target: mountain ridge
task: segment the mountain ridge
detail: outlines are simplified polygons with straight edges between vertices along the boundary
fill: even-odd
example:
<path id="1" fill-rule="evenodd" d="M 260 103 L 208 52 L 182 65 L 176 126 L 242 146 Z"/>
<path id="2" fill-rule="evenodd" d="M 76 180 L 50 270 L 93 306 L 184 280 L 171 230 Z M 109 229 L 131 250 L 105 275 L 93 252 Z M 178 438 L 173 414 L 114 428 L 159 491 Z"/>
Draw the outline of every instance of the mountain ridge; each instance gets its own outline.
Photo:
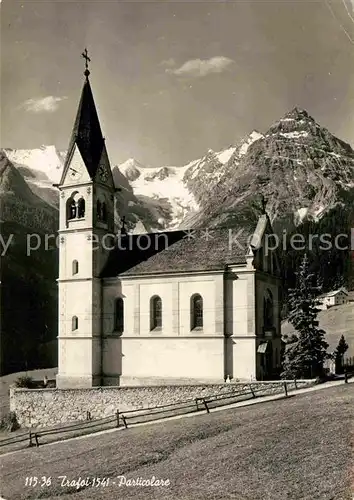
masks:
<path id="1" fill-rule="evenodd" d="M 122 190 L 117 194 L 115 220 L 119 228 L 122 215 L 126 217 L 128 231 L 141 233 L 180 229 L 253 226 L 262 210 L 259 203 L 261 194 L 266 201 L 266 209 L 276 231 L 296 229 L 307 236 L 314 233 L 347 233 L 354 223 L 354 149 L 319 125 L 305 110 L 294 108 L 272 124 L 264 133 L 253 131 L 239 143 L 217 152 L 207 148 L 201 157 L 181 166 L 148 167 L 132 158 L 120 165 L 111 164 L 114 183 Z M 56 246 L 47 250 L 41 248 L 30 256 L 26 256 L 26 235 L 34 230 L 44 241 L 46 234 L 56 234 L 58 229 L 58 205 L 59 195 L 53 184 L 61 175 L 65 153 L 56 150 L 55 146 L 45 146 L 32 150 L 4 149 L 0 154 L 1 231 L 5 241 L 13 234 L 16 240 L 6 252 L 1 270 L 3 319 L 2 326 L 2 369 L 7 373 L 24 369 L 24 360 L 35 363 L 27 369 L 40 367 L 42 362 L 55 367 L 56 352 L 50 356 L 37 356 L 38 344 L 54 343 L 57 335 L 57 300 L 58 250 Z M 324 280 L 328 290 L 339 277 L 350 276 L 347 254 L 333 250 L 321 253 L 317 247 L 313 253 L 312 270 Z M 302 254 L 287 247 L 282 263 L 286 288 L 294 285 L 294 271 L 298 266 Z"/>
<path id="2" fill-rule="evenodd" d="M 296 108 L 278 120 L 257 140 L 250 145 L 245 155 L 240 158 L 231 157 L 214 190 L 214 194 L 205 201 L 205 205 L 194 221 L 195 225 L 206 223 L 214 226 L 220 223 L 228 223 L 226 214 L 230 214 L 230 220 L 235 213 L 250 207 L 252 199 L 262 194 L 267 201 L 267 210 L 273 220 L 286 216 L 290 219 L 293 225 L 303 220 L 305 216 L 314 220 L 337 204 L 346 200 L 350 191 L 350 198 L 354 197 L 354 152 L 350 145 L 332 135 L 329 131 L 315 122 L 306 111 Z M 302 209 L 302 217 L 300 221 L 295 218 Z M 347 192 L 344 196 L 343 191 Z"/>
<path id="3" fill-rule="evenodd" d="M 354 153 L 350 145 L 333 135 L 325 128 L 320 126 L 306 110 L 295 107 L 273 123 L 264 133 L 254 130 L 238 144 L 229 146 L 221 151 L 206 150 L 204 155 L 182 166 L 171 166 L 149 167 L 132 158 L 112 167 L 113 175 L 123 194 L 118 197 L 117 207 L 121 213 L 116 217 L 117 221 L 124 215 L 128 222 L 128 228 L 133 231 L 138 224 L 147 231 L 176 229 L 190 224 L 194 227 L 200 225 L 232 224 L 236 211 L 251 214 L 251 200 L 262 194 L 267 200 L 267 210 L 273 221 L 285 217 L 288 221 L 287 226 L 295 226 L 308 218 L 318 220 L 326 211 L 342 201 L 342 191 L 351 192 L 354 187 L 353 163 Z M 43 146 L 32 151 L 4 149 L 4 153 L 23 176 L 32 191 L 52 206 L 58 207 L 58 194 L 52 185 L 60 176 L 65 155 L 53 146 Z"/>

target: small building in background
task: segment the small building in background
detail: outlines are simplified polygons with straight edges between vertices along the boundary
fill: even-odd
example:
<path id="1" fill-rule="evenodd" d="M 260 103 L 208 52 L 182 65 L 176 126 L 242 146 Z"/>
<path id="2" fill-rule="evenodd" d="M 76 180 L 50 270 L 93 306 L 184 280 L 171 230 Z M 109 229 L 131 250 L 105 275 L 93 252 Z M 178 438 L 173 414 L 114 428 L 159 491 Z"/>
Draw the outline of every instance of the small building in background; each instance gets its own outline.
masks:
<path id="1" fill-rule="evenodd" d="M 338 289 L 321 295 L 319 298 L 321 300 L 321 304 L 318 309 L 325 310 L 333 306 L 345 304 L 349 302 L 349 295 L 347 290 L 343 287 Z"/>

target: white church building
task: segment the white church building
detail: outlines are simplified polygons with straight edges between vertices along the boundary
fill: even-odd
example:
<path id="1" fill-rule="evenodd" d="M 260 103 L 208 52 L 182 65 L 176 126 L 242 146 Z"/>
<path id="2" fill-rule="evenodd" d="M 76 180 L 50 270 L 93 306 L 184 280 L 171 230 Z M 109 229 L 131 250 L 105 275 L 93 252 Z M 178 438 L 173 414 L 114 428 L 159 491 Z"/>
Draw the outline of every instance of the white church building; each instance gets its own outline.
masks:
<path id="1" fill-rule="evenodd" d="M 276 252 L 265 252 L 265 238 L 272 230 L 268 216 L 263 214 L 252 231 L 222 228 L 134 235 L 119 230 L 115 225 L 115 198 L 120 187 L 114 185 L 109 160 L 86 69 L 84 83 L 61 180 L 57 186 L 60 192 L 59 253 L 59 289 L 58 366 L 57 388 L 77 388 L 112 385 L 162 384 L 183 381 L 196 382 L 234 380 L 251 380 L 272 378 L 280 366 L 281 342 L 280 324 L 281 280 Z"/>

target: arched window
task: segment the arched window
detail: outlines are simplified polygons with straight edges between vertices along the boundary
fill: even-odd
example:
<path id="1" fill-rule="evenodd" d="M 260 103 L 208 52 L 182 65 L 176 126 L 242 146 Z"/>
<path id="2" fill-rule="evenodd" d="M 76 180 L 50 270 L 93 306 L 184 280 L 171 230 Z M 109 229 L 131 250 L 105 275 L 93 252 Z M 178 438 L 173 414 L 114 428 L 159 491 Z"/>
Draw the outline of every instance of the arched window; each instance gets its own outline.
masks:
<path id="1" fill-rule="evenodd" d="M 100 196 L 99 200 L 98 198 L 96 203 L 97 209 L 97 220 L 101 222 L 106 222 L 107 220 L 107 207 L 104 195 L 100 195 Z"/>
<path id="2" fill-rule="evenodd" d="M 119 332 L 123 332 L 124 328 L 124 302 L 122 298 L 118 298 L 115 302 L 115 331 Z"/>
<path id="3" fill-rule="evenodd" d="M 72 319 L 72 331 L 77 330 L 78 328 L 78 320 L 77 316 L 73 316 Z"/>
<path id="4" fill-rule="evenodd" d="M 102 202 L 101 209 L 101 220 L 104 222 L 108 221 L 107 220 L 107 212 L 106 203 L 104 202 Z"/>
<path id="5" fill-rule="evenodd" d="M 85 200 L 83 198 L 79 198 L 77 206 L 78 218 L 84 218 L 85 216 Z"/>
<path id="6" fill-rule="evenodd" d="M 100 220 L 101 220 L 102 210 L 102 205 L 100 200 L 97 200 L 97 219 Z"/>
<path id="7" fill-rule="evenodd" d="M 202 328 L 203 326 L 203 300 L 200 294 L 194 294 L 191 298 L 190 302 L 191 324 L 191 330 L 198 328 Z"/>
<path id="8" fill-rule="evenodd" d="M 265 329 L 269 329 L 273 328 L 274 324 L 274 315 L 273 298 L 272 294 L 269 289 L 267 290 L 263 300 L 263 305 L 264 321 L 263 321 Z"/>
<path id="9" fill-rule="evenodd" d="M 76 261 L 75 259 L 72 263 L 72 273 L 73 275 L 78 274 L 78 270 L 79 268 L 77 259 Z"/>
<path id="10" fill-rule="evenodd" d="M 162 327 L 162 302 L 160 297 L 156 296 L 155 296 L 150 299 L 150 330 L 158 329 Z"/>
<path id="11" fill-rule="evenodd" d="M 76 218 L 77 214 L 77 209 L 75 200 L 73 198 L 69 198 L 67 204 L 67 219 L 70 220 Z"/>

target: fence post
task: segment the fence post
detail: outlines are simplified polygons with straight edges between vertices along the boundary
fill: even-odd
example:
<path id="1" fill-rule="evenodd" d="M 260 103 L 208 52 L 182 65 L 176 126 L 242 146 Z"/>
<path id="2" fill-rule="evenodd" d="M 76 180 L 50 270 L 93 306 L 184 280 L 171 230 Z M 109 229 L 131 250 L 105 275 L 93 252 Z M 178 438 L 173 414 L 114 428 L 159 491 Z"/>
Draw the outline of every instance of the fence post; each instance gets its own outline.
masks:
<path id="1" fill-rule="evenodd" d="M 345 383 L 348 383 L 348 373 L 346 367 L 344 370 L 344 379 Z"/>
<path id="2" fill-rule="evenodd" d="M 119 427 L 119 410 L 117 410 L 116 413 L 116 427 Z"/>
<path id="3" fill-rule="evenodd" d="M 287 398 L 288 394 L 287 384 L 285 381 L 284 384 L 284 389 L 285 395 Z"/>
<path id="4" fill-rule="evenodd" d="M 32 447 L 33 446 L 32 437 L 32 433 L 30 429 L 29 434 L 29 447 Z"/>
<path id="5" fill-rule="evenodd" d="M 204 398 L 203 401 L 203 402 L 205 406 L 207 413 L 210 413 L 210 411 L 208 407 L 207 402 Z"/>
<path id="6" fill-rule="evenodd" d="M 36 446 L 39 447 L 38 436 L 36 432 L 35 435 Z"/>
<path id="7" fill-rule="evenodd" d="M 125 415 L 121 415 L 121 417 L 123 421 L 125 427 L 127 430 L 128 426 L 126 420 L 127 419 L 123 416 Z"/>
<path id="8" fill-rule="evenodd" d="M 197 409 L 198 412 L 200 408 L 199 407 L 199 403 L 198 405 L 199 398 L 197 397 L 196 396 L 195 401 Z"/>
<path id="9" fill-rule="evenodd" d="M 297 388 L 297 381 L 295 377 L 294 379 L 294 384 L 296 390 Z"/>
<path id="10" fill-rule="evenodd" d="M 253 398 L 255 398 L 255 393 L 251 385 L 249 386 L 250 388 L 250 390 L 252 394 Z"/>

